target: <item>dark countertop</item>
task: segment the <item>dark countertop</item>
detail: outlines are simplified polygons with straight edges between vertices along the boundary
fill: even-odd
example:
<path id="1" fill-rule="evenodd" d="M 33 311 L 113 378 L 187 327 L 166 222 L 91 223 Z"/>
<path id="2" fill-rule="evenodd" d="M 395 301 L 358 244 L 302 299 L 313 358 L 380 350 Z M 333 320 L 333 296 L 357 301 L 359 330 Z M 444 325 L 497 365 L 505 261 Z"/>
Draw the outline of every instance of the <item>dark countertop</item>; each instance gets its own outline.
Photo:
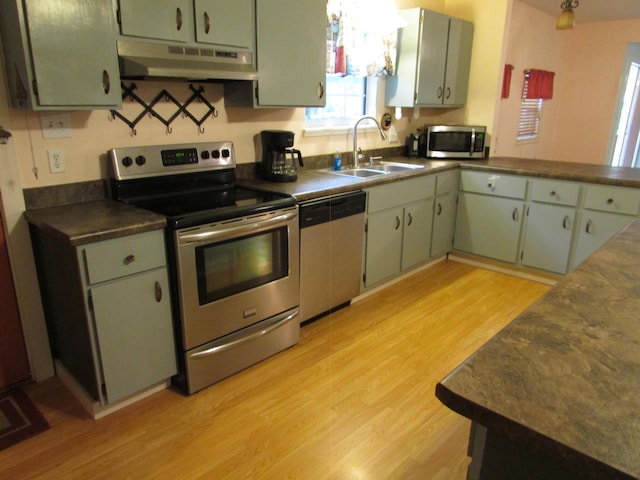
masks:
<path id="1" fill-rule="evenodd" d="M 256 179 L 238 179 L 238 183 L 249 187 L 292 195 L 299 201 L 303 201 L 357 190 L 400 180 L 459 168 L 500 172 L 507 174 L 517 174 L 577 181 L 607 184 L 640 188 L 640 169 L 608 167 L 604 166 L 540 160 L 500 157 L 473 161 L 410 159 L 403 157 L 387 157 L 385 161 L 405 162 L 422 164 L 426 168 L 388 175 L 382 175 L 365 179 L 336 175 L 312 169 L 301 168 L 298 173 L 298 180 L 294 182 L 277 183 Z M 28 221 L 51 232 L 75 245 L 92 242 L 164 227 L 166 223 L 164 217 L 115 202 L 98 198 L 105 195 L 103 181 L 99 181 L 26 190 L 25 199 L 28 207 L 25 215 Z M 57 201 L 65 204 L 55 206 Z M 77 197 L 77 203 L 72 202 Z"/>
<path id="2" fill-rule="evenodd" d="M 585 474 L 583 478 L 610 479 L 640 478 L 640 333 L 640 221 L 636 221 L 606 244 L 439 383 L 435 394 L 448 407 L 521 445 L 535 447 Z"/>
<path id="3" fill-rule="evenodd" d="M 164 216 L 108 199 L 53 207 L 30 209 L 26 210 L 25 217 L 30 223 L 44 231 L 72 245 L 80 245 L 113 238 L 165 228 L 166 220 Z"/>

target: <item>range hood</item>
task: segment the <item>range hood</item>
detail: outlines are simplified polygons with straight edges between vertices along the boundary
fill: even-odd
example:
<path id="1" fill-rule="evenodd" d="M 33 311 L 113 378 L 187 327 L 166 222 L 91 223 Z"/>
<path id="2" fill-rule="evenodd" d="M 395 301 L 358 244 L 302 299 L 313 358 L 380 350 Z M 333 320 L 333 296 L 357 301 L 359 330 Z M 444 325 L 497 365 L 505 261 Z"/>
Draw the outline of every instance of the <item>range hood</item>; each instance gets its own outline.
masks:
<path id="1" fill-rule="evenodd" d="M 189 80 L 256 80 L 258 75 L 253 62 L 253 56 L 251 52 L 246 50 L 221 47 L 217 48 L 205 48 L 198 46 L 169 45 L 139 41 L 117 40 L 117 46 L 120 63 L 120 78 L 169 78 Z"/>

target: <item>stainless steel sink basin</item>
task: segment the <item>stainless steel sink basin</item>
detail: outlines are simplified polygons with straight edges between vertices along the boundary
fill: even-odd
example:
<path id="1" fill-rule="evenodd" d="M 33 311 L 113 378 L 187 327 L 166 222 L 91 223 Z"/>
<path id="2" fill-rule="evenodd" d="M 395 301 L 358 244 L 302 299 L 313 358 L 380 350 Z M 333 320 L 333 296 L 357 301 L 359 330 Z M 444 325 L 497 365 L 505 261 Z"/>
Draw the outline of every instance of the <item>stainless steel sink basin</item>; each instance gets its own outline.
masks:
<path id="1" fill-rule="evenodd" d="M 382 161 L 371 165 L 365 164 L 364 166 L 356 168 L 350 168 L 337 171 L 330 168 L 320 170 L 323 172 L 339 175 L 363 178 L 385 175 L 424 168 L 424 165 L 396 162 L 386 162 Z"/>

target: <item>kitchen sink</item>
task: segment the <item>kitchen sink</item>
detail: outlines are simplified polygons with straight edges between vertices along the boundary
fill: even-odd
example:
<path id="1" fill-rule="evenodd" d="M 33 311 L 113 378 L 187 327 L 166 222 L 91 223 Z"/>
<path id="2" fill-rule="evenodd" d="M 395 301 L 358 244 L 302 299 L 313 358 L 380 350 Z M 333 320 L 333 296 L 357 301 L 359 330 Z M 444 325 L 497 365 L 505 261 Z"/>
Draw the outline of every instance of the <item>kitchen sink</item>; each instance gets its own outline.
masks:
<path id="1" fill-rule="evenodd" d="M 321 169 L 320 171 L 337 175 L 365 178 L 419 169 L 424 168 L 424 165 L 396 162 L 381 162 L 372 164 L 366 164 L 363 167 L 343 169 L 338 171 L 331 168 L 325 169 Z"/>

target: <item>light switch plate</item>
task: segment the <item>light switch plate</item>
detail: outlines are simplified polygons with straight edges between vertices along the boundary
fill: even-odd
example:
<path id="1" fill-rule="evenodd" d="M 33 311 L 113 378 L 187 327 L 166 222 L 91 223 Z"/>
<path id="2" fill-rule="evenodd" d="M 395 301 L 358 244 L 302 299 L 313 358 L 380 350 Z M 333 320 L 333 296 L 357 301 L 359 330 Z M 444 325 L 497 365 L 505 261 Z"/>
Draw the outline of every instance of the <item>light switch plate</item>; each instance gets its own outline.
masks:
<path id="1" fill-rule="evenodd" d="M 70 114 L 66 113 L 41 113 L 40 118 L 43 138 L 47 139 L 52 138 L 64 138 L 71 137 L 71 127 Z"/>

